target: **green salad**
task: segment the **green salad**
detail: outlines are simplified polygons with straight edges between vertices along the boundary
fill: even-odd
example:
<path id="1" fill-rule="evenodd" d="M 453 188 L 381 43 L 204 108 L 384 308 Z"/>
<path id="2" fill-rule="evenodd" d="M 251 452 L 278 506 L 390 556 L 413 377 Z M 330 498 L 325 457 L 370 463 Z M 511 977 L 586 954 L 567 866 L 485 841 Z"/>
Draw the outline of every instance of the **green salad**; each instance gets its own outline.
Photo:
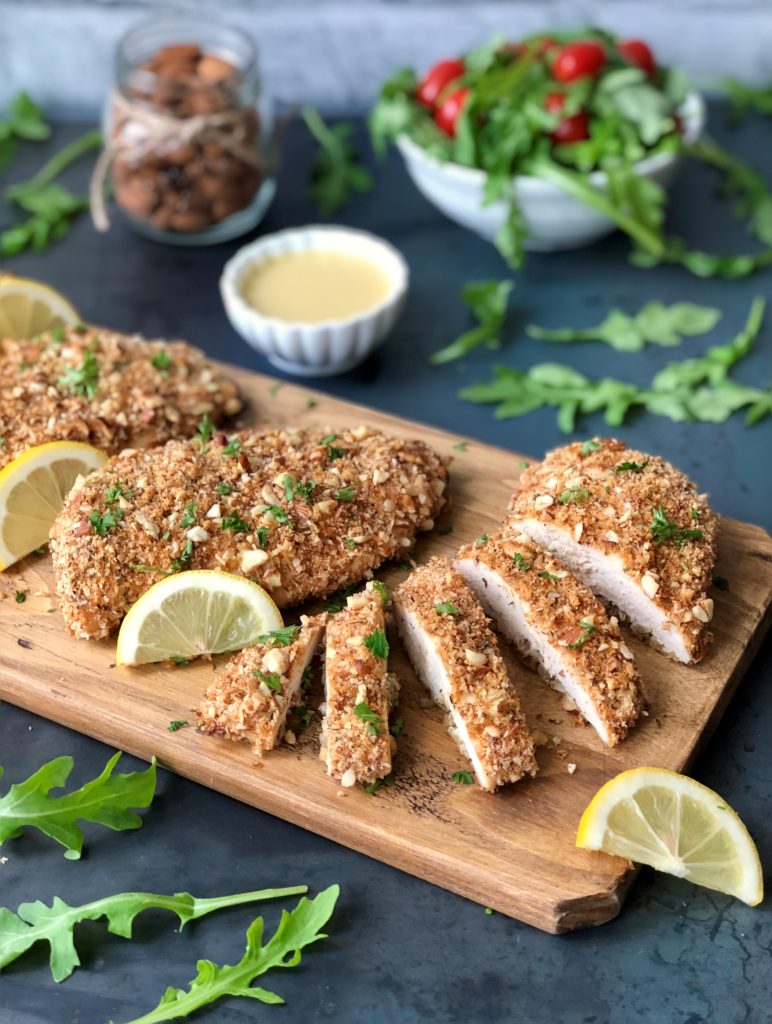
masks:
<path id="1" fill-rule="evenodd" d="M 505 200 L 509 212 L 495 243 L 511 267 L 522 265 L 526 232 L 512 187 L 513 175 L 527 175 L 548 181 L 609 217 L 635 243 L 634 261 L 646 266 L 664 262 L 680 263 L 700 276 L 742 277 L 772 260 L 770 253 L 723 257 L 690 250 L 682 239 L 664 234 L 665 191 L 658 183 L 635 173 L 638 162 L 654 154 L 687 152 L 724 171 L 726 167 L 701 148 L 687 146 L 679 113 L 689 88 L 682 72 L 659 66 L 649 46 L 642 39 L 622 39 L 597 29 L 537 34 L 515 44 L 498 38 L 462 56 L 437 62 L 421 79 L 410 69 L 399 70 L 385 82 L 368 121 L 375 151 L 383 154 L 388 144 L 405 135 L 434 158 L 485 171 L 484 203 Z M 602 189 L 589 177 L 593 171 L 606 172 L 608 186 Z"/>

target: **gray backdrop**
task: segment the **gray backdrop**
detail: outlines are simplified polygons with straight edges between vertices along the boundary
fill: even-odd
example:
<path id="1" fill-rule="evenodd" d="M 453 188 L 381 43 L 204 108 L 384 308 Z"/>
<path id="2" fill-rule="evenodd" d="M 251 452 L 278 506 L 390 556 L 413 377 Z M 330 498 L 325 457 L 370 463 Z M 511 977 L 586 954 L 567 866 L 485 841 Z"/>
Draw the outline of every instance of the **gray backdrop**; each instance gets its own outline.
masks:
<path id="1" fill-rule="evenodd" d="M 548 26 L 595 23 L 623 33 L 647 37 L 663 62 L 678 63 L 703 86 L 727 73 L 758 84 L 772 81 L 772 0 L 485 0 L 476 4 L 462 0 L 306 0 L 199 0 L 187 6 L 209 10 L 248 30 L 259 43 L 266 89 L 284 101 L 310 101 L 327 113 L 360 112 L 371 102 L 380 81 L 399 63 L 423 67 L 439 57 L 461 51 L 482 41 L 499 28 L 514 37 Z M 171 5 L 149 0 L 0 0 L 0 110 L 12 93 L 24 86 L 56 116 L 71 118 L 95 117 L 110 80 L 113 48 L 122 31 L 151 9 Z"/>

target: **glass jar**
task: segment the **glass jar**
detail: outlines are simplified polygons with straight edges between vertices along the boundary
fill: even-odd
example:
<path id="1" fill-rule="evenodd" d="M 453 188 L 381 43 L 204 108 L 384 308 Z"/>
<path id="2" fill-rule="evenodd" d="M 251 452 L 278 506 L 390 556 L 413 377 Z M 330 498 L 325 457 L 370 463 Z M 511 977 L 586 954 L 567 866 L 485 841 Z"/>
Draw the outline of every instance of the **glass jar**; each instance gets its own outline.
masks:
<path id="1" fill-rule="evenodd" d="M 209 244 L 231 239 L 253 228 L 265 214 L 275 190 L 268 145 L 266 118 L 259 113 L 260 86 L 255 46 L 244 33 L 210 18 L 182 12 L 169 12 L 148 18 L 131 29 L 119 42 L 116 57 L 116 83 L 106 111 L 105 135 L 115 201 L 141 233 L 158 240 L 185 245 Z"/>

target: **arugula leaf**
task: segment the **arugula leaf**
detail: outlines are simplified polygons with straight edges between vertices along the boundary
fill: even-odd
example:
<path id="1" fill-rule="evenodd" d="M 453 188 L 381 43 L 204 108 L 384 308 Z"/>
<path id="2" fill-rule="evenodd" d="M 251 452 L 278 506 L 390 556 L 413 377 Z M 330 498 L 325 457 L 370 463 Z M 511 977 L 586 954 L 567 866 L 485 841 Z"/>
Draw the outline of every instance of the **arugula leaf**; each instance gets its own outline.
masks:
<path id="1" fill-rule="evenodd" d="M 607 423 L 616 426 L 622 423 L 631 409 L 641 407 L 650 413 L 677 421 L 724 422 L 734 411 L 747 407 L 746 423 L 750 425 L 772 414 L 772 390 L 741 386 L 728 376 L 730 368 L 751 350 L 756 341 L 764 316 L 765 302 L 758 296 L 752 304 L 746 324 L 731 342 L 723 346 L 714 346 L 702 357 L 670 363 L 654 377 L 648 389 L 613 378 L 591 379 L 569 367 L 553 363 L 537 364 L 526 371 L 500 366 L 495 367 L 492 381 L 478 383 L 458 391 L 461 398 L 476 404 L 496 404 L 495 417 L 501 419 L 516 417 L 546 406 L 557 408 L 559 428 L 567 433 L 575 430 L 577 415 L 603 411 Z"/>
<path id="2" fill-rule="evenodd" d="M 744 115 L 749 109 L 764 115 L 772 114 L 772 86 L 762 87 L 752 87 L 732 78 L 724 78 L 722 84 L 732 104 L 733 114 L 737 117 Z"/>
<path id="3" fill-rule="evenodd" d="M 451 601 L 444 601 L 435 604 L 435 611 L 440 615 L 448 615 L 453 616 L 461 614 L 459 610 Z"/>
<path id="4" fill-rule="evenodd" d="M 720 310 L 687 302 L 677 303 L 667 306 L 657 301 L 651 301 L 642 307 L 637 314 L 631 316 L 618 309 L 612 309 L 603 321 L 594 327 L 579 329 L 569 328 L 547 329 L 533 325 L 526 327 L 526 333 L 531 337 L 552 342 L 569 343 L 596 340 L 601 341 L 620 351 L 641 351 L 647 343 L 665 346 L 674 346 L 680 344 L 683 336 L 699 335 L 710 331 L 721 318 Z"/>
<path id="5" fill-rule="evenodd" d="M 762 176 L 754 169 L 716 144 L 711 139 L 704 139 L 691 146 L 689 153 L 722 172 L 721 190 L 723 194 L 736 197 L 735 212 L 741 218 L 746 219 L 749 230 L 760 241 L 768 246 L 772 246 L 772 196 Z"/>
<path id="6" fill-rule="evenodd" d="M 300 630 L 299 625 L 290 625 L 258 636 L 257 643 L 263 644 L 270 643 L 276 646 L 288 646 L 292 644 L 296 638 Z"/>
<path id="7" fill-rule="evenodd" d="M 367 724 L 368 732 L 377 736 L 381 734 L 381 717 L 365 702 L 359 702 L 354 708 L 354 712 L 361 721 Z"/>
<path id="8" fill-rule="evenodd" d="M 374 181 L 371 172 L 356 160 L 356 150 L 350 140 L 355 126 L 350 122 L 344 121 L 328 126 L 314 108 L 306 105 L 301 112 L 307 128 L 319 145 L 312 168 L 312 182 L 309 193 L 323 216 L 331 215 L 348 202 L 353 192 L 365 192 L 373 189 Z"/>
<path id="9" fill-rule="evenodd" d="M 508 299 L 514 285 L 511 281 L 484 280 L 467 283 L 463 288 L 462 295 L 464 303 L 468 305 L 473 315 L 479 322 L 477 326 L 466 332 L 449 345 L 431 355 L 430 362 L 435 365 L 446 363 L 462 357 L 483 344 L 492 349 L 501 349 L 501 341 L 499 337 L 506 315 Z"/>
<path id="10" fill-rule="evenodd" d="M 469 785 L 473 785 L 473 779 L 471 774 L 469 771 L 463 770 L 453 772 L 451 777 L 453 782 L 457 784 Z"/>
<path id="11" fill-rule="evenodd" d="M 198 960 L 197 973 L 187 990 L 168 988 L 156 1008 L 128 1024 L 149 1024 L 186 1017 L 202 1007 L 226 996 L 242 996 L 275 1005 L 284 1003 L 283 999 L 274 993 L 252 985 L 254 979 L 273 968 L 289 968 L 297 966 L 301 961 L 301 951 L 311 944 L 327 937 L 321 930 L 331 918 L 340 891 L 338 885 L 333 885 L 310 900 L 303 897 L 292 912 L 283 911 L 277 931 L 263 947 L 263 917 L 256 918 L 247 930 L 247 942 L 244 955 L 238 964 L 220 966 L 209 960 Z"/>
<path id="12" fill-rule="evenodd" d="M 50 944 L 50 968 L 54 981 L 59 982 L 69 977 L 80 962 L 74 943 L 74 926 L 82 921 L 107 918 L 109 933 L 131 939 L 134 918 L 144 910 L 153 908 L 170 910 L 179 917 L 181 929 L 188 922 L 223 908 L 270 899 L 307 893 L 306 885 L 281 889 L 269 889 L 220 897 L 200 899 L 186 893 L 163 895 L 139 892 L 120 893 L 74 907 L 55 896 L 50 907 L 39 901 L 21 904 L 15 914 L 9 908 L 0 908 L 0 969 L 8 965 L 41 940 Z"/>
<path id="13" fill-rule="evenodd" d="M 23 90 L 11 99 L 5 119 L 0 120 L 0 171 L 4 170 L 14 158 L 16 151 L 16 140 L 33 141 L 42 141 L 50 137 L 52 127 L 45 121 L 42 111 Z"/>
<path id="14" fill-rule="evenodd" d="M 9 790 L 0 800 L 0 845 L 8 839 L 18 837 L 25 827 L 34 827 L 64 846 L 66 859 L 76 860 L 80 858 L 83 844 L 83 833 L 76 823 L 80 820 L 98 823 L 114 830 L 138 829 L 142 824 L 142 818 L 129 808 L 148 808 L 153 800 L 156 782 L 156 764 L 154 759 L 146 771 L 112 775 L 113 770 L 122 753 L 117 752 L 108 762 L 100 775 L 78 789 L 59 797 L 50 796 L 50 790 L 64 786 L 73 768 L 73 758 L 68 756 L 59 757 L 43 765 L 24 782 L 12 785 Z M 0 778 L 4 772 L 0 766 Z"/>
<path id="15" fill-rule="evenodd" d="M 333 613 L 341 612 L 346 606 L 348 597 L 354 594 L 358 587 L 357 583 L 340 591 L 331 598 L 328 601 L 324 606 L 324 610 Z"/>

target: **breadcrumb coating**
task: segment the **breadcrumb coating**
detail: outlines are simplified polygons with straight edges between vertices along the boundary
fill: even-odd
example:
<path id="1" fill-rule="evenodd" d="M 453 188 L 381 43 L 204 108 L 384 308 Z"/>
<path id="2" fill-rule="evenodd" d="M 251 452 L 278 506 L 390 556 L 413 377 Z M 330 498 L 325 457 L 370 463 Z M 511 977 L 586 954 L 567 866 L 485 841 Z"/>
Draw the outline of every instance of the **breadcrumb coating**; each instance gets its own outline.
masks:
<path id="1" fill-rule="evenodd" d="M 575 542 L 614 558 L 620 568 L 666 616 L 671 628 L 678 630 L 692 662 L 701 659 L 712 636 L 707 626 L 713 616 L 713 600 L 709 597 L 718 524 L 704 494 L 698 494 L 693 482 L 663 459 L 628 447 L 620 440 L 596 438 L 588 442 L 577 442 L 549 452 L 542 463 L 529 467 L 521 478 L 521 486 L 511 500 L 507 528 L 517 533 L 528 530 L 529 522 L 544 523 L 567 532 Z M 655 522 L 664 514 L 663 528 L 658 529 Z"/>
<path id="2" fill-rule="evenodd" d="M 603 605 L 583 583 L 551 554 L 534 544 L 525 533 L 509 537 L 498 533 L 483 541 L 463 547 L 456 557 L 456 565 L 469 561 L 500 581 L 511 601 L 517 601 L 526 621 L 556 653 L 563 667 L 577 683 L 590 702 L 604 728 L 608 744 L 613 746 L 623 739 L 644 708 L 639 688 L 640 682 L 632 654 L 623 639 L 616 617 L 608 615 Z M 480 595 L 484 607 L 486 603 L 485 595 Z"/>
<path id="3" fill-rule="evenodd" d="M 326 435 L 320 430 L 274 430 L 238 434 L 229 441 L 224 434 L 215 434 L 210 441 L 172 441 L 162 448 L 126 451 L 86 478 L 80 490 L 71 493 L 50 534 L 57 590 L 66 624 L 74 635 L 91 638 L 105 636 L 117 627 L 128 608 L 149 586 L 173 570 L 213 568 L 247 576 L 264 586 L 281 608 L 357 583 L 382 562 L 407 551 L 419 530 L 430 530 L 443 504 L 448 472 L 442 459 L 422 442 L 390 438 L 367 427 Z"/>
<path id="4" fill-rule="evenodd" d="M 289 645 L 283 645 L 271 639 L 235 654 L 204 694 L 196 716 L 199 731 L 235 741 L 247 740 L 258 757 L 277 746 L 284 736 L 288 711 L 302 701 L 301 690 L 304 672 L 313 657 L 323 634 L 327 615 L 323 614 L 312 618 L 301 616 L 299 632 Z"/>
<path id="5" fill-rule="evenodd" d="M 370 582 L 365 590 L 348 598 L 346 608 L 329 619 L 326 631 L 325 667 L 324 678 L 326 707 L 322 728 L 322 752 L 329 774 L 346 786 L 371 783 L 391 773 L 392 748 L 388 722 L 390 708 L 396 699 L 395 679 L 387 671 L 388 646 L 379 646 L 380 639 L 385 639 L 385 617 L 382 597 Z"/>
<path id="6" fill-rule="evenodd" d="M 46 333 L 30 341 L 0 340 L 0 438 L 0 468 L 29 447 L 56 440 L 86 442 L 111 455 L 126 447 L 150 447 L 174 438 L 192 437 L 201 418 L 206 414 L 216 423 L 239 412 L 242 406 L 235 384 L 213 367 L 202 352 L 182 342 L 150 341 L 95 327 L 74 327 Z"/>
<path id="7" fill-rule="evenodd" d="M 412 616 L 440 659 L 449 684 L 445 709 L 457 714 L 467 733 L 469 742 L 482 768 L 476 772 L 480 787 L 491 790 L 537 772 L 533 738 L 526 723 L 515 688 L 508 675 L 495 638 L 477 598 L 458 572 L 444 558 L 436 557 L 414 571 L 394 592 L 393 597 L 401 634 L 407 640 L 406 614 Z M 426 683 L 426 665 L 414 664 L 417 673 Z M 464 750 L 462 738 L 456 731 L 456 738 Z"/>

